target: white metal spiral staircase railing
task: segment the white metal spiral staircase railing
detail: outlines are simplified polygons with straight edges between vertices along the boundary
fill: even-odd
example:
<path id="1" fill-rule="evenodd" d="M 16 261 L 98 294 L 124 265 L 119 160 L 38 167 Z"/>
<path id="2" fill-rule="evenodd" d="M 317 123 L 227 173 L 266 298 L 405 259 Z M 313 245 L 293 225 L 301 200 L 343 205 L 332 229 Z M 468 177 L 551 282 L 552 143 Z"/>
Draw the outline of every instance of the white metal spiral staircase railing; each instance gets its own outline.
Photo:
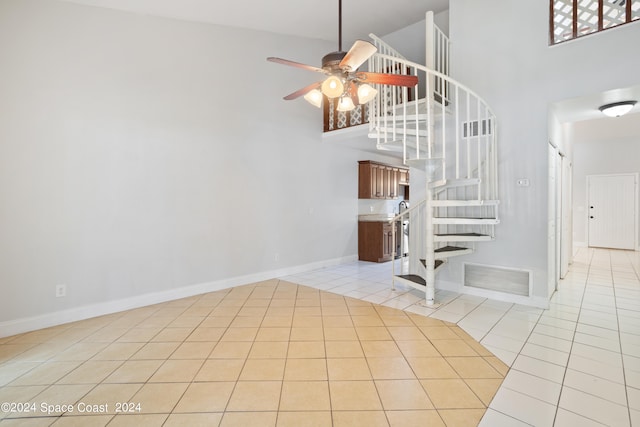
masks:
<path id="1" fill-rule="evenodd" d="M 393 222 L 409 220 L 410 249 L 408 262 L 402 260 L 398 269 L 394 263 L 394 285 L 399 282 L 425 292 L 425 304 L 432 307 L 435 303 L 435 271 L 451 257 L 468 254 L 474 251 L 476 242 L 489 241 L 495 239 L 495 227 L 499 222 L 498 210 L 496 117 L 485 101 L 474 92 L 442 72 L 407 60 L 376 36 L 370 35 L 379 52 L 369 60 L 369 70 L 375 72 L 391 72 L 418 75 L 420 84 L 412 89 L 387 86 L 378 86 L 379 94 L 369 109 L 369 138 L 375 138 L 380 150 L 393 150 L 401 153 L 404 164 L 412 168 L 411 176 L 425 174 L 424 198 L 417 204 L 415 182 L 412 182 L 412 208 L 394 217 Z M 446 56 L 433 59 L 428 52 L 427 61 L 446 72 L 448 67 L 448 44 L 437 27 L 427 31 L 428 51 L 431 43 L 436 44 L 434 51 Z"/>

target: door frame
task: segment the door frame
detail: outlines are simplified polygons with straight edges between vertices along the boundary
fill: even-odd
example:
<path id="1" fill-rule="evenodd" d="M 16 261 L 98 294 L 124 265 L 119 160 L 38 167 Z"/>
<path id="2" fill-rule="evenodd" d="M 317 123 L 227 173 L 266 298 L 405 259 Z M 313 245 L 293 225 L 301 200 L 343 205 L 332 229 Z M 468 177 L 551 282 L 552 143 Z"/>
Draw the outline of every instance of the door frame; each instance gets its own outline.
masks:
<path id="1" fill-rule="evenodd" d="M 633 223 L 634 231 L 634 241 L 633 246 L 635 251 L 640 251 L 639 227 L 640 209 L 640 195 L 639 191 L 640 173 L 637 172 L 633 173 L 620 173 L 598 174 L 591 174 L 586 176 L 586 198 L 587 206 L 590 206 L 590 192 L 589 181 L 591 177 L 622 176 L 633 176 L 634 178 L 635 201 L 634 206 L 634 219 Z M 590 247 L 590 227 L 589 216 L 590 212 L 586 208 L 585 222 L 586 220 L 586 241 L 587 247 Z"/>

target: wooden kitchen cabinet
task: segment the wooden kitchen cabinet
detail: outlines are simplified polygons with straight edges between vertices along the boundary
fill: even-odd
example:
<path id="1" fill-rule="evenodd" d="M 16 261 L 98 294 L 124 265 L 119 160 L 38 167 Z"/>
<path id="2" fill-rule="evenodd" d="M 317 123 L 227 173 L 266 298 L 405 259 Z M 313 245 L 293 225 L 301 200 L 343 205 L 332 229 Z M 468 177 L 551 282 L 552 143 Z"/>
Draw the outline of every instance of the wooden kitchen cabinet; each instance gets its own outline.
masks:
<path id="1" fill-rule="evenodd" d="M 358 250 L 359 260 L 374 262 L 384 262 L 392 260 L 393 254 L 393 227 L 389 222 L 371 221 L 359 221 L 358 226 Z"/>
<path id="2" fill-rule="evenodd" d="M 370 161 L 359 161 L 359 175 L 358 198 L 363 199 L 395 199 L 399 197 L 400 189 L 400 185 L 408 185 L 408 169 L 403 168 Z"/>

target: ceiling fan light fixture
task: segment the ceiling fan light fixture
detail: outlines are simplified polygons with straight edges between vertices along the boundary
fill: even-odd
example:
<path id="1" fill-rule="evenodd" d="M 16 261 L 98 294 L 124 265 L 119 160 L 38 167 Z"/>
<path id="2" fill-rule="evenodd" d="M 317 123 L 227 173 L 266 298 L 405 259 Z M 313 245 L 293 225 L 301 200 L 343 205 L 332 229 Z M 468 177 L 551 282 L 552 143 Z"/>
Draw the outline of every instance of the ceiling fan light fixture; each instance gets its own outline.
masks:
<path id="1" fill-rule="evenodd" d="M 378 91 L 368 84 L 364 83 L 359 85 L 357 92 L 359 101 L 361 104 L 365 104 L 375 98 L 378 92 Z"/>
<path id="2" fill-rule="evenodd" d="M 607 116 L 612 117 L 619 117 L 626 114 L 633 108 L 637 101 L 633 100 L 625 101 L 608 104 L 599 107 L 600 111 Z"/>
<path id="3" fill-rule="evenodd" d="M 308 102 L 314 106 L 320 109 L 322 105 L 323 95 L 321 91 L 317 89 L 313 89 L 304 96 L 304 99 Z"/>
<path id="4" fill-rule="evenodd" d="M 338 77 L 334 76 L 329 76 L 322 84 L 321 88 L 322 92 L 326 96 L 331 99 L 336 98 L 342 95 L 344 90 L 344 86 L 342 82 Z"/>
<path id="5" fill-rule="evenodd" d="M 351 97 L 347 95 L 341 97 L 338 103 L 337 110 L 343 112 L 350 111 L 356 108 Z"/>

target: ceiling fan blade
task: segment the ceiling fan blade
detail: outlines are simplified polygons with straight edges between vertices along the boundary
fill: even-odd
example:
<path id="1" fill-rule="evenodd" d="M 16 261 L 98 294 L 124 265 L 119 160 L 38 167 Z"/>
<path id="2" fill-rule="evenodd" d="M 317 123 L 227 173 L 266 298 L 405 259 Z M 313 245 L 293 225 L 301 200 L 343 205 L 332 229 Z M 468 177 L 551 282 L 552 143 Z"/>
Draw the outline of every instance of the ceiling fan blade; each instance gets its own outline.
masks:
<path id="1" fill-rule="evenodd" d="M 356 78 L 361 81 L 367 83 L 401 86 L 412 87 L 418 84 L 418 77 L 412 75 L 390 74 L 363 72 L 356 73 Z"/>
<path id="2" fill-rule="evenodd" d="M 346 69 L 349 71 L 355 71 L 378 50 L 372 43 L 362 40 L 356 40 L 356 41 L 339 64 L 340 69 Z"/>
<path id="3" fill-rule="evenodd" d="M 325 70 L 320 68 L 300 63 L 288 60 L 275 57 L 268 57 L 267 60 L 268 61 L 281 64 L 295 67 L 305 69 L 311 71 L 325 73 Z"/>
<path id="4" fill-rule="evenodd" d="M 315 89 L 319 89 L 321 84 L 321 82 L 315 82 L 288 95 L 283 98 L 285 100 L 292 100 L 305 95 L 309 92 Z"/>

